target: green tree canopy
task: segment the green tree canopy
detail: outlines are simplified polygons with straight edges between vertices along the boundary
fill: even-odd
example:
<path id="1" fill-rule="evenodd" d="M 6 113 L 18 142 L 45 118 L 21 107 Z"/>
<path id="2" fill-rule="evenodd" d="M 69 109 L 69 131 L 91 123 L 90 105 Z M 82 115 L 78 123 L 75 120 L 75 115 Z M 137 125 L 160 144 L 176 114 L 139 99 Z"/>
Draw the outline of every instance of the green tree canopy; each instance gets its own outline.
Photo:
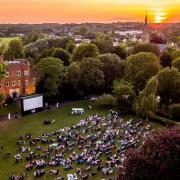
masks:
<path id="1" fill-rule="evenodd" d="M 45 58 L 40 60 L 38 64 L 36 66 L 36 70 L 38 79 L 38 83 L 37 87 L 38 93 L 44 93 L 44 95 L 48 98 L 55 96 L 58 94 L 58 90 L 61 85 L 62 85 L 65 74 L 65 69 L 63 63 L 63 62 L 56 58 L 50 57 L 49 58 Z"/>
<path id="2" fill-rule="evenodd" d="M 3 93 L 1 91 L 0 93 L 0 108 L 4 107 L 3 106 L 3 105 L 5 98 Z"/>
<path id="3" fill-rule="evenodd" d="M 147 120 L 150 114 L 151 113 L 156 113 L 157 109 L 157 99 L 156 97 L 158 85 L 158 81 L 156 77 L 157 76 L 153 76 L 147 83 L 145 89 L 139 92 L 139 96 L 137 97 L 133 106 L 133 107 L 135 111 L 138 116 L 146 117 Z"/>
<path id="4" fill-rule="evenodd" d="M 47 49 L 45 48 L 40 55 L 38 59 L 39 60 L 35 62 L 38 63 L 40 59 L 46 58 L 49 57 L 53 57 L 54 49 L 55 48 L 49 49 Z"/>
<path id="5" fill-rule="evenodd" d="M 13 39 L 15 40 L 10 41 L 8 48 L 4 55 L 5 57 L 5 59 L 10 60 L 21 58 L 24 58 L 24 48 L 22 43 L 21 40 Z"/>
<path id="6" fill-rule="evenodd" d="M 112 38 L 108 35 L 104 34 L 100 34 L 93 42 L 98 48 L 100 53 L 102 54 L 105 53 L 109 53 L 111 52 L 113 47 L 113 43 Z"/>
<path id="7" fill-rule="evenodd" d="M 145 87 L 147 80 L 149 80 L 152 76 L 156 75 L 161 68 L 161 66 L 159 60 L 153 53 L 148 53 L 143 52 L 133 55 L 130 56 L 127 61 L 125 69 L 125 73 L 126 79 L 132 83 L 135 87 L 136 91 L 141 90 Z"/>
<path id="8" fill-rule="evenodd" d="M 177 50 L 173 52 L 172 53 L 171 55 L 173 60 L 179 57 L 180 57 L 180 50 Z"/>
<path id="9" fill-rule="evenodd" d="M 169 51 L 165 51 L 161 54 L 160 58 L 160 62 L 163 67 L 171 67 L 172 59 L 171 53 Z"/>
<path id="10" fill-rule="evenodd" d="M 98 49 L 96 45 L 89 43 L 86 43 L 82 44 L 74 50 L 74 52 L 72 58 L 73 61 L 80 61 L 84 58 L 92 57 L 96 57 L 98 54 Z"/>
<path id="11" fill-rule="evenodd" d="M 26 45 L 30 43 L 35 42 L 40 39 L 43 39 L 44 37 L 43 33 L 40 31 L 39 31 L 35 30 L 37 31 L 32 31 L 27 34 L 23 36 L 22 37 L 21 39 L 24 45 Z"/>
<path id="12" fill-rule="evenodd" d="M 81 70 L 78 63 L 77 62 L 73 62 L 67 67 L 66 76 L 66 82 L 71 89 L 72 92 L 73 90 L 72 94 L 74 91 L 74 94 L 81 95 L 82 91 L 81 88 L 80 84 L 81 86 Z"/>
<path id="13" fill-rule="evenodd" d="M 180 73 L 180 57 L 178 58 L 177 58 L 172 62 L 172 66 L 175 68 L 177 68 Z"/>
<path id="14" fill-rule="evenodd" d="M 3 79 L 6 75 L 6 65 L 4 63 L 0 62 L 0 79 Z"/>
<path id="15" fill-rule="evenodd" d="M 164 105 L 168 106 L 169 104 L 175 102 L 173 103 L 179 102 L 180 98 L 180 72 L 175 68 L 168 68 L 168 67 L 164 69 L 158 72 L 160 73 L 157 74 L 158 84 L 158 93 L 161 98 L 161 104 Z"/>
<path id="16" fill-rule="evenodd" d="M 125 60 L 127 57 L 127 53 L 125 49 L 126 48 L 124 48 L 120 46 L 116 46 L 112 48 L 112 53 L 113 53 L 119 56 L 120 58 Z"/>
<path id="17" fill-rule="evenodd" d="M 4 44 L 0 44 L 0 56 L 4 55 L 6 49 L 6 45 Z"/>
<path id="18" fill-rule="evenodd" d="M 160 54 L 160 50 L 158 46 L 154 44 L 139 44 L 135 46 L 133 50 L 133 54 L 136 54 L 140 52 L 149 52 L 153 53 L 157 56 L 161 55 Z"/>
<path id="19" fill-rule="evenodd" d="M 63 61 L 64 65 L 67 66 L 70 64 L 70 60 L 71 56 L 69 52 L 61 48 L 56 48 L 55 50 L 54 48 L 53 57 L 58 58 Z"/>
<path id="20" fill-rule="evenodd" d="M 87 28 L 82 26 L 81 28 L 80 26 L 79 33 L 80 35 L 85 36 L 86 36 L 87 32 L 88 34 L 88 29 Z"/>
<path id="21" fill-rule="evenodd" d="M 66 50 L 70 53 L 72 54 L 75 48 L 75 44 L 74 40 L 69 40 L 66 46 Z"/>
<path id="22" fill-rule="evenodd" d="M 103 63 L 103 69 L 102 67 L 105 77 L 105 86 L 107 90 L 110 90 L 112 87 L 113 81 L 118 79 L 122 78 L 123 74 L 124 76 L 125 61 L 121 60 L 117 55 L 108 53 L 109 54 L 105 54 L 98 56 L 99 60 Z"/>
<path id="23" fill-rule="evenodd" d="M 101 92 L 104 87 L 104 82 L 105 84 L 104 78 L 104 74 L 102 69 L 103 65 L 98 59 L 90 58 L 86 58 L 80 63 L 81 75 L 81 80 L 82 86 L 84 90 L 84 92 L 89 93 L 96 93 Z"/>
<path id="24" fill-rule="evenodd" d="M 132 109 L 132 105 L 135 98 L 135 93 L 134 88 L 132 84 L 122 79 L 120 80 L 118 80 L 114 81 L 113 89 L 113 93 L 117 100 L 118 105 L 121 110 L 124 111 L 128 111 Z"/>

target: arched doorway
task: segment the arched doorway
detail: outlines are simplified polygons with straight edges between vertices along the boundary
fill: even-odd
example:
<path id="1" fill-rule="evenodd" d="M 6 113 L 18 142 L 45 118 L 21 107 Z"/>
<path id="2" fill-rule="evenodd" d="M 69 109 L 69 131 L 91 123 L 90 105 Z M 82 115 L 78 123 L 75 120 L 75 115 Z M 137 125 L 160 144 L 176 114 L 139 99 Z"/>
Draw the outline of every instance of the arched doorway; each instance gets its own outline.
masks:
<path id="1" fill-rule="evenodd" d="M 12 97 L 13 99 L 18 97 L 17 94 L 18 93 L 14 91 L 12 94 Z"/>

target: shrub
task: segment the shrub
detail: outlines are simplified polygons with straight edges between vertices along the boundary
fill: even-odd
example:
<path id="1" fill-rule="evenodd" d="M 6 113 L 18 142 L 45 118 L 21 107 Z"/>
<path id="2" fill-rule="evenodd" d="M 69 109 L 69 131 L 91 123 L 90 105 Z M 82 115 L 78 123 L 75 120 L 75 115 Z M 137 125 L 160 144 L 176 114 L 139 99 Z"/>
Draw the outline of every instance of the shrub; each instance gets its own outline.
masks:
<path id="1" fill-rule="evenodd" d="M 176 58 L 174 61 L 173 59 L 172 66 L 176 68 L 177 68 L 180 73 L 180 57 Z"/>
<path id="2" fill-rule="evenodd" d="M 156 121 L 162 124 L 169 126 L 173 126 L 177 124 L 178 123 L 167 118 L 160 116 L 152 114 L 154 113 L 149 113 L 150 119 L 154 121 Z"/>
<path id="3" fill-rule="evenodd" d="M 179 57 L 180 57 L 180 50 L 175 50 L 177 51 L 174 51 L 171 55 L 173 59 L 173 60 Z"/>
<path id="4" fill-rule="evenodd" d="M 173 104 L 169 106 L 170 114 L 171 118 L 175 120 L 180 121 L 180 104 Z"/>
<path id="5" fill-rule="evenodd" d="M 180 127 L 178 126 L 173 128 L 163 130 L 149 136 L 145 141 L 142 146 L 137 149 L 136 150 L 132 149 L 126 154 L 126 158 L 123 164 L 124 167 L 122 171 L 122 175 L 118 179 L 125 180 L 145 180 L 143 179 L 150 180 L 169 180 L 171 179 L 176 180 L 180 179 L 180 165 L 179 167 L 180 161 Z"/>
<path id="6" fill-rule="evenodd" d="M 97 101 L 97 102 L 100 106 L 107 107 L 112 107 L 116 105 L 116 98 L 113 96 L 109 94 L 105 94 L 100 97 L 99 98 Z"/>

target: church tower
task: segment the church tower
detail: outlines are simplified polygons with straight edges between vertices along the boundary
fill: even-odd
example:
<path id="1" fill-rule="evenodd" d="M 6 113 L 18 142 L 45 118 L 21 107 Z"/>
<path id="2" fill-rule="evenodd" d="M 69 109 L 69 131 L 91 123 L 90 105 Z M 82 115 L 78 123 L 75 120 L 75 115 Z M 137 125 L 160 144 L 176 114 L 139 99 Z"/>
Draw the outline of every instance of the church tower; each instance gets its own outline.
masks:
<path id="1" fill-rule="evenodd" d="M 148 21 L 148 15 L 146 10 L 146 12 L 145 21 L 143 31 L 143 35 L 142 39 L 144 43 L 149 43 L 150 41 L 150 35 Z"/>

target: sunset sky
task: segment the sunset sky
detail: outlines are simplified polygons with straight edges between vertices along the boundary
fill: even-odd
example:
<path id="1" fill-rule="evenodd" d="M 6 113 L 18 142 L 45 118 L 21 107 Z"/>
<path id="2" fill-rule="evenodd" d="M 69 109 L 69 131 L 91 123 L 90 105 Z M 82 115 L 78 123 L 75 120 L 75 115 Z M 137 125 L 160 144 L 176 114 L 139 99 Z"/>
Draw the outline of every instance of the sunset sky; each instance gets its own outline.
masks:
<path id="1" fill-rule="evenodd" d="M 48 22 L 67 23 L 76 22 L 74 23 L 87 22 L 101 22 L 124 21 L 143 21 L 144 19 L 145 11 L 147 10 L 150 17 L 150 21 L 158 23 L 161 22 L 180 22 L 180 0 L 0 0 L 0 23 L 41 23 Z"/>

